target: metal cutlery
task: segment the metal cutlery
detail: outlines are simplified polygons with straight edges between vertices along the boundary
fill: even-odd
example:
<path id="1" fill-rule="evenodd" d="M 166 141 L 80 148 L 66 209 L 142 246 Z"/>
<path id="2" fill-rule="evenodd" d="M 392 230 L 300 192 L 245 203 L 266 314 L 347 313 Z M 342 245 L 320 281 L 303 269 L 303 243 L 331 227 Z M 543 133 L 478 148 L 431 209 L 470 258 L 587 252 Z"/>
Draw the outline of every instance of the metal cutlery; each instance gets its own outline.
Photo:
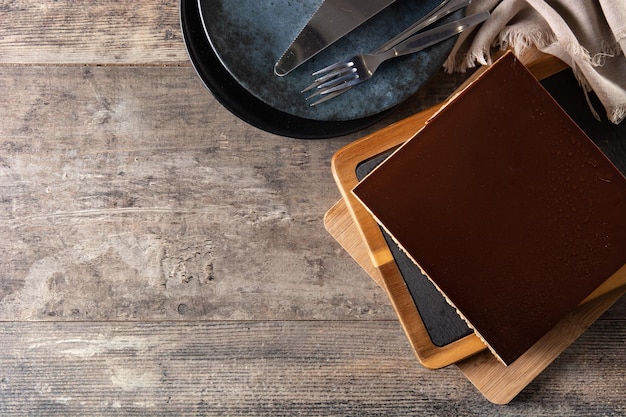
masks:
<path id="1" fill-rule="evenodd" d="M 456 11 L 469 5 L 473 0 L 443 0 L 439 5 L 434 8 L 424 16 L 413 24 L 397 35 L 383 44 L 370 53 L 379 53 L 387 50 L 408 38 L 410 36 L 429 26 L 435 22 Z"/>
<path id="2" fill-rule="evenodd" d="M 389 59 L 418 52 L 440 42 L 458 34 L 467 29 L 483 22 L 490 16 L 489 12 L 483 12 L 413 35 L 394 46 L 384 49 L 389 42 L 376 49 L 374 53 L 357 55 L 347 60 L 336 63 L 313 73 L 313 76 L 320 76 L 314 82 L 301 92 L 316 91 L 306 98 L 308 100 L 316 97 L 320 97 L 317 101 L 313 102 L 311 106 L 317 105 L 340 95 L 357 85 L 371 78 L 381 64 Z M 413 29 L 416 24 L 403 33 L 408 32 L 410 29 L 416 31 L 421 29 Z"/>
<path id="3" fill-rule="evenodd" d="M 330 45 L 368 20 L 396 1 L 397 0 L 324 0 L 320 6 L 287 49 L 279 59 L 274 68 L 275 75 L 284 76 Z"/>

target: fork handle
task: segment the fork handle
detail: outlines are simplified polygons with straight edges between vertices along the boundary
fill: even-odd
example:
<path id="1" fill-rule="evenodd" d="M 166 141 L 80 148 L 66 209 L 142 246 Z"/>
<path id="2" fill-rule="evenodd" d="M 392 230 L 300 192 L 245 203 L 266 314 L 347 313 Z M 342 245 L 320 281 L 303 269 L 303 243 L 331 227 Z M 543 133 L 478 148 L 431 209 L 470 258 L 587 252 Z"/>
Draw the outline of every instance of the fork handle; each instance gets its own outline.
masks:
<path id="1" fill-rule="evenodd" d="M 390 49 L 430 25 L 446 16 L 470 4 L 472 0 L 445 0 L 420 19 L 400 33 L 380 46 L 375 50 L 370 53 L 375 54 L 384 52 Z"/>
<path id="2" fill-rule="evenodd" d="M 490 12 L 482 12 L 455 21 L 421 33 L 412 36 L 394 47 L 383 53 L 384 56 L 389 58 L 399 56 L 415 53 L 443 41 L 456 35 L 467 29 L 483 22 L 489 17 Z"/>

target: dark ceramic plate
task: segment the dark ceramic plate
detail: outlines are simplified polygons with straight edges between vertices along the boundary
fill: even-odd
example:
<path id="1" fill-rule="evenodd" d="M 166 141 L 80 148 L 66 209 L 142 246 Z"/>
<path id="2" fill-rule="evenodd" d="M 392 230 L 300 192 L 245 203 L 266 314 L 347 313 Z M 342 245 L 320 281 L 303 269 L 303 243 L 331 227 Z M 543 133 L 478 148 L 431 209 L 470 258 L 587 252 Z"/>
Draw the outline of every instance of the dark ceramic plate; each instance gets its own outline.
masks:
<path id="1" fill-rule="evenodd" d="M 276 77 L 273 72 L 273 65 L 322 1 L 290 0 L 258 1 L 248 0 L 181 0 L 181 24 L 187 48 L 193 65 L 206 86 L 226 108 L 245 121 L 261 129 L 284 136 L 313 139 L 339 136 L 363 129 L 378 121 L 397 105 L 416 92 L 441 67 L 455 40 L 446 41 L 423 52 L 399 59 L 382 67 L 374 79 L 333 100 L 313 108 L 309 106 L 300 90 L 312 81 L 311 71 L 357 52 L 371 50 L 419 18 L 436 4 L 437 0 L 422 1 L 400 0 L 390 7 L 285 77 Z M 460 18 L 460 11 L 450 18 Z"/>

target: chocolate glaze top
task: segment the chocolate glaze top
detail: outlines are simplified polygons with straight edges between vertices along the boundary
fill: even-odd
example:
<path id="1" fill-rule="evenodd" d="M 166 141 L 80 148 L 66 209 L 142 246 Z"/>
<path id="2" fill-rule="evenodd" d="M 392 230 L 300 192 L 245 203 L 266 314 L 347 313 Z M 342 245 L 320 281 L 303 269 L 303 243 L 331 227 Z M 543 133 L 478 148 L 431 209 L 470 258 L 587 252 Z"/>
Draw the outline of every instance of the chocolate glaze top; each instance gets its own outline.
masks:
<path id="1" fill-rule="evenodd" d="M 626 263 L 626 179 L 559 106 L 520 62 L 511 54 L 506 54 L 432 118 L 418 134 L 399 149 L 359 184 L 353 191 L 378 221 L 421 268 L 504 363 L 510 364 L 530 347 L 585 298 Z"/>

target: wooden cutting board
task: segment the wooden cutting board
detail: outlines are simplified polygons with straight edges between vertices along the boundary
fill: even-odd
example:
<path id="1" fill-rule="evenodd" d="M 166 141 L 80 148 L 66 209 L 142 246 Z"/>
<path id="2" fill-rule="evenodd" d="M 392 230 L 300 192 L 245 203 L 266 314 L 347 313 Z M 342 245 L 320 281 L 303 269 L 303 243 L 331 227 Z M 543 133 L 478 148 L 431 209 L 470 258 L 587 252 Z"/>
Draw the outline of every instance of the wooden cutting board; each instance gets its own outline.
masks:
<path id="1" fill-rule="evenodd" d="M 507 368 L 486 350 L 476 354 L 455 364 L 486 399 L 496 404 L 507 404 L 520 392 L 589 327 L 596 320 L 626 292 L 626 288 L 622 287 L 582 305 L 566 317 L 527 352 Z M 326 213 L 325 220 L 326 229 L 366 272 L 378 283 L 385 288 L 378 271 L 372 263 L 368 249 L 360 236 L 359 229 L 353 220 L 344 201 L 340 200 Z"/>
<path id="2" fill-rule="evenodd" d="M 326 228 L 382 288 L 386 291 L 419 361 L 426 367 L 437 368 L 456 363 L 464 373 L 490 401 L 497 403 L 507 403 L 551 362 L 566 347 L 624 292 L 620 291 L 608 293 L 624 283 L 624 274 L 594 293 L 588 300 L 595 299 L 581 307 L 566 319 L 518 361 L 506 369 L 485 350 L 485 345 L 473 334 L 443 345 L 433 343 L 415 303 L 390 249 L 378 226 L 369 214 L 355 199 L 351 191 L 358 181 L 355 168 L 361 163 L 386 152 L 411 138 L 440 106 L 435 106 L 344 147 L 335 154 L 332 163 L 333 174 L 343 199 L 326 214 Z M 566 66 L 556 59 L 539 54 L 531 54 L 522 59 L 539 80 L 563 70 Z"/>
<path id="3" fill-rule="evenodd" d="M 429 333 L 412 295 L 394 257 L 388 243 L 374 219 L 352 194 L 351 190 L 358 182 L 356 167 L 363 162 L 385 153 L 409 139 L 416 133 L 439 107 L 435 106 L 344 147 L 335 154 L 332 161 L 333 174 L 348 211 L 358 231 L 359 238 L 367 248 L 370 255 L 370 262 L 376 271 L 372 276 L 386 291 L 413 348 L 424 367 L 435 368 L 443 367 L 459 361 L 485 349 L 485 345 L 477 336 L 470 332 L 465 336 L 443 343 L 435 343 Z M 554 58 L 543 55 L 530 55 L 527 65 L 538 78 L 547 77 L 565 68 L 564 64 Z M 626 279 L 626 267 L 621 274 L 597 290 L 589 299 L 596 297 L 620 286 Z"/>

